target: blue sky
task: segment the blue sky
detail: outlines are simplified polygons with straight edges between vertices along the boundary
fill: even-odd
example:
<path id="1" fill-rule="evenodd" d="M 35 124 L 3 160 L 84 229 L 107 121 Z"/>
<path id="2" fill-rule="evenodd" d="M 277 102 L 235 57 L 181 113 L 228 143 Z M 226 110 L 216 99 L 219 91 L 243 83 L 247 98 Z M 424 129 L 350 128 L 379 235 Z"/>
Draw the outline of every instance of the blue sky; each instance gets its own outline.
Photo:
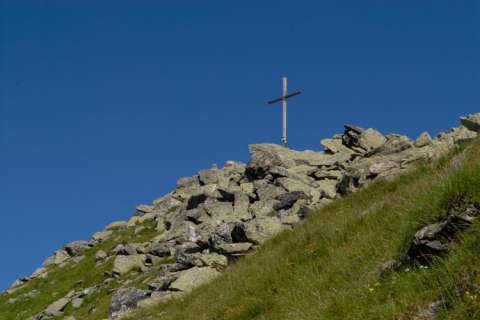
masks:
<path id="1" fill-rule="evenodd" d="M 289 105 L 289 145 L 299 149 L 320 149 L 319 140 L 341 131 L 344 123 L 377 128 L 385 133 L 396 132 L 415 137 L 424 129 L 433 134 L 456 125 L 459 115 L 480 111 L 480 1 L 468 1 L 201 1 L 0 1 L 0 206 L 2 220 L 0 224 L 0 289 L 6 287 L 17 277 L 30 274 L 53 251 L 71 240 L 86 239 L 111 221 L 129 218 L 138 203 L 148 203 L 171 189 L 178 178 L 229 160 L 248 161 L 248 143 L 279 142 L 281 131 L 281 108 L 265 106 L 266 101 L 281 94 L 281 76 L 288 75 L 290 88 L 301 88 L 305 92 Z"/>

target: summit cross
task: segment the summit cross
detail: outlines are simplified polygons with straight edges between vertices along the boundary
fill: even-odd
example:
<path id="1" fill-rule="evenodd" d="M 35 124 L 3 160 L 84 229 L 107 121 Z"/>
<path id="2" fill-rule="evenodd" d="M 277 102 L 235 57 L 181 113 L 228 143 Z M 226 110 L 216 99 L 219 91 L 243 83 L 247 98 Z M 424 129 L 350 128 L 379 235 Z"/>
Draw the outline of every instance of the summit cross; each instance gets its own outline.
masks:
<path id="1" fill-rule="evenodd" d="M 301 92 L 300 90 L 295 91 L 289 94 L 287 94 L 287 78 L 283 76 L 282 95 L 281 97 L 280 97 L 267 102 L 270 105 L 282 101 L 282 110 L 283 108 L 282 116 L 283 114 L 282 121 L 282 145 L 286 147 L 287 145 L 287 102 L 286 100 L 290 98 L 298 95 L 302 93 Z"/>

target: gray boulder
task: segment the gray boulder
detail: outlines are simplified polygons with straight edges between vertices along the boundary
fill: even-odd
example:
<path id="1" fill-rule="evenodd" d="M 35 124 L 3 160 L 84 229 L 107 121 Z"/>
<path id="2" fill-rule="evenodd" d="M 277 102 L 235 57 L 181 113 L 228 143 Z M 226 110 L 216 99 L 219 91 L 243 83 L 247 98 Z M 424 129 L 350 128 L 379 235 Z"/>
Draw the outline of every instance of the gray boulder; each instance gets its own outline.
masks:
<path id="1" fill-rule="evenodd" d="M 321 140 L 321 145 L 325 147 L 326 150 L 332 153 L 345 153 L 350 155 L 354 153 L 355 152 L 351 149 L 350 149 L 344 145 L 341 137 L 336 137 L 338 138 L 329 139 L 325 139 Z"/>
<path id="2" fill-rule="evenodd" d="M 374 151 L 375 150 L 381 147 L 385 144 L 387 140 L 384 135 L 383 135 L 378 131 L 374 129 L 370 128 L 361 133 L 358 142 L 359 147 L 363 149 L 368 152 Z"/>
<path id="3" fill-rule="evenodd" d="M 116 221 L 111 223 L 104 229 L 107 230 L 123 229 L 127 228 L 128 222 L 124 221 Z"/>
<path id="4" fill-rule="evenodd" d="M 467 115 L 467 116 L 460 117 L 461 124 L 467 128 L 472 131 L 479 132 L 480 132 L 480 113 L 476 113 L 476 114 Z"/>
<path id="5" fill-rule="evenodd" d="M 218 245 L 215 249 L 219 251 L 220 253 L 228 255 L 239 254 L 244 254 L 248 252 L 251 248 L 252 247 L 252 243 L 246 242 L 242 242 L 244 243 L 223 243 Z"/>
<path id="6" fill-rule="evenodd" d="M 77 309 L 81 307 L 83 303 L 84 299 L 82 298 L 76 297 L 78 298 L 74 298 L 71 302 L 72 307 L 75 309 Z"/>
<path id="7" fill-rule="evenodd" d="M 259 200 L 264 200 L 271 199 L 275 198 L 281 194 L 285 193 L 287 191 L 283 188 L 272 184 L 269 181 L 265 180 L 257 180 L 253 182 L 254 188 Z"/>
<path id="8" fill-rule="evenodd" d="M 318 184 L 318 189 L 321 193 L 322 197 L 329 198 L 327 199 L 332 199 L 336 198 L 337 194 L 337 189 L 338 181 L 334 179 L 324 179 L 316 182 L 317 186 Z"/>
<path id="9" fill-rule="evenodd" d="M 270 214 L 275 210 L 274 208 L 277 204 L 279 201 L 275 199 L 266 199 L 268 200 L 263 200 L 257 201 L 252 204 L 251 204 L 249 209 L 251 213 L 254 217 L 257 217 L 266 216 Z"/>
<path id="10" fill-rule="evenodd" d="M 314 178 L 318 180 L 327 179 L 331 179 L 340 180 L 343 174 L 342 170 L 335 169 L 331 170 L 322 169 L 315 171 L 313 174 Z"/>
<path id="11" fill-rule="evenodd" d="M 98 250 L 95 256 L 96 263 L 97 262 L 101 262 L 105 260 L 108 256 L 106 252 L 102 250 Z"/>
<path id="12" fill-rule="evenodd" d="M 241 225 L 246 239 L 250 242 L 256 244 L 260 244 L 282 231 L 283 229 L 282 223 L 278 217 L 264 216 L 266 217 L 258 217 L 255 219 Z"/>
<path id="13" fill-rule="evenodd" d="M 297 180 L 294 180 L 290 178 L 278 178 L 277 180 L 278 184 L 288 191 L 289 192 L 303 192 L 310 197 L 311 201 L 314 203 L 318 202 L 318 201 L 320 197 L 320 192 L 313 187 L 309 185 L 303 183 Z"/>
<path id="14" fill-rule="evenodd" d="M 166 213 L 178 207 L 183 203 L 177 199 L 174 198 L 172 194 L 168 194 L 164 196 L 158 199 L 157 199 L 153 202 L 155 207 L 155 211 L 161 212 L 162 213 Z"/>
<path id="15" fill-rule="evenodd" d="M 431 136 L 430 136 L 428 132 L 422 132 L 415 141 L 414 143 L 415 147 L 416 147 L 420 148 L 431 144 L 432 142 Z"/>
<path id="16" fill-rule="evenodd" d="M 375 150 L 375 154 L 386 155 L 401 152 L 405 150 L 413 147 L 413 144 L 411 140 L 407 137 L 403 135 L 391 134 L 387 136 L 387 141 L 382 145 L 376 149 Z"/>
<path id="17" fill-rule="evenodd" d="M 213 253 L 207 253 L 199 254 L 198 257 L 198 261 L 201 262 L 203 266 L 209 266 L 214 268 L 218 270 L 223 270 L 228 264 L 228 258 L 223 255 L 216 253 L 211 252 Z"/>
<path id="18" fill-rule="evenodd" d="M 129 313 L 137 308 L 138 302 L 146 298 L 148 294 L 144 291 L 139 289 L 133 288 L 120 288 L 113 296 L 111 305 L 109 311 L 109 319 L 117 319 Z"/>
<path id="19" fill-rule="evenodd" d="M 141 214 L 151 213 L 155 208 L 154 207 L 149 205 L 141 204 L 136 207 L 136 211 Z"/>
<path id="20" fill-rule="evenodd" d="M 250 201 L 249 196 L 245 194 L 240 192 L 236 192 L 234 195 L 234 199 L 233 214 L 235 218 L 240 220 L 245 221 L 252 219 L 252 216 L 249 210 L 250 205 Z"/>
<path id="21" fill-rule="evenodd" d="M 71 301 L 69 298 L 65 297 L 58 300 L 51 304 L 45 309 L 44 314 L 48 316 L 59 316 L 63 315 L 63 312 L 66 307 L 70 302 Z"/>
<path id="22" fill-rule="evenodd" d="M 188 220 L 193 222 L 196 224 L 200 224 L 208 221 L 210 218 L 207 213 L 203 207 L 196 207 L 198 208 L 191 209 L 186 211 L 186 216 Z"/>
<path id="23" fill-rule="evenodd" d="M 158 277 L 148 284 L 148 288 L 153 291 L 162 291 L 167 290 L 171 283 L 177 279 L 177 276 L 171 274 Z"/>
<path id="24" fill-rule="evenodd" d="M 135 247 L 129 244 L 118 244 L 113 250 L 116 255 L 136 255 L 137 253 L 137 251 Z"/>
<path id="25" fill-rule="evenodd" d="M 308 199 L 309 197 L 302 191 L 295 191 L 293 192 L 289 192 L 278 195 L 276 198 L 279 202 L 274 205 L 273 209 L 277 210 L 277 211 L 282 209 L 286 210 L 291 208 L 295 203 L 297 200 L 302 199 Z"/>
<path id="26" fill-rule="evenodd" d="M 476 131 L 469 130 L 469 129 L 464 126 L 461 126 L 457 128 L 453 128 L 450 133 L 450 135 L 452 138 L 455 144 L 461 143 L 464 142 L 475 139 L 478 135 Z"/>
<path id="27" fill-rule="evenodd" d="M 209 267 L 205 267 L 201 268 L 197 267 L 192 268 L 181 272 L 179 276 L 170 286 L 170 290 L 176 291 L 189 292 L 195 288 L 199 286 L 207 283 L 211 281 L 215 278 L 221 274 L 214 268 Z"/>
<path id="28" fill-rule="evenodd" d="M 100 231 L 94 234 L 92 238 L 94 240 L 98 242 L 102 242 L 108 239 L 112 236 L 113 232 L 112 230 L 106 230 L 104 231 Z"/>
<path id="29" fill-rule="evenodd" d="M 82 240 L 78 240 L 80 241 L 74 241 L 67 244 L 62 248 L 71 256 L 75 256 L 76 255 L 82 251 L 87 249 L 91 247 L 92 246 L 91 242 Z"/>
<path id="30" fill-rule="evenodd" d="M 186 209 L 189 210 L 191 210 L 197 208 L 198 206 L 206 201 L 208 197 L 206 194 L 202 193 L 195 193 L 197 194 L 193 194 L 188 200 Z"/>
<path id="31" fill-rule="evenodd" d="M 198 172 L 199 179 L 201 184 L 205 185 L 214 184 L 218 183 L 219 175 L 219 170 L 214 168 L 213 169 L 207 170 L 202 170 Z"/>
<path id="32" fill-rule="evenodd" d="M 199 187 L 200 185 L 199 179 L 198 176 L 194 176 L 192 177 L 183 177 L 178 180 L 176 184 L 176 187 L 179 188 L 190 188 Z"/>
<path id="33" fill-rule="evenodd" d="M 68 253 L 65 249 L 59 249 L 61 250 L 57 250 L 52 256 L 48 258 L 44 261 L 43 266 L 46 267 L 50 265 L 60 265 L 64 263 L 69 259 L 70 259 L 70 255 Z"/>
<path id="34" fill-rule="evenodd" d="M 113 265 L 113 273 L 115 274 L 122 275 L 127 273 L 135 269 L 142 270 L 145 268 L 144 263 L 146 259 L 146 255 L 131 255 L 127 256 L 121 255 L 115 258 Z"/>
<path id="35" fill-rule="evenodd" d="M 232 203 L 228 202 L 208 201 L 204 203 L 204 207 L 209 216 L 216 220 L 227 220 L 233 218 L 233 207 Z"/>
<path id="36" fill-rule="evenodd" d="M 246 169 L 246 175 L 252 179 L 262 179 L 267 175 L 271 168 L 276 167 L 291 168 L 296 166 L 305 165 L 313 167 L 318 166 L 329 166 L 348 161 L 351 155 L 344 153 L 329 154 L 322 152 L 316 152 L 309 150 L 301 151 L 297 151 L 273 144 L 255 144 L 249 146 L 252 159 Z"/>
<path id="37" fill-rule="evenodd" d="M 222 222 L 218 222 L 220 223 L 216 224 L 213 230 L 210 235 L 209 243 L 214 247 L 216 247 L 223 243 L 230 243 L 234 240 L 232 240 L 231 230 L 230 226 L 226 223 Z"/>
<path id="38" fill-rule="evenodd" d="M 162 257 L 170 256 L 171 254 L 171 249 L 167 244 L 160 242 L 152 242 L 148 250 L 149 253 L 155 256 Z"/>

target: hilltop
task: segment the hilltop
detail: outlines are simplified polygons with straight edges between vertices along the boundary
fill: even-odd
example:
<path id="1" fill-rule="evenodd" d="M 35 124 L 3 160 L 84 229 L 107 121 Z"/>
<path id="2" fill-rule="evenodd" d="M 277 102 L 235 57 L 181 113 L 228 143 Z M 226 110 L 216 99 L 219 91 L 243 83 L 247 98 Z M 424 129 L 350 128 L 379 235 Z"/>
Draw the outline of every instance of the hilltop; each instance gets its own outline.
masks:
<path id="1" fill-rule="evenodd" d="M 414 141 L 403 135 L 381 133 L 375 129 L 346 125 L 343 133 L 321 141 L 325 151 L 297 151 L 274 144 L 250 144 L 251 161 L 247 164 L 230 161 L 223 167 L 200 170 L 196 176 L 180 178 L 174 190 L 146 205 L 138 205 L 136 214 L 127 221 L 116 221 L 86 240 L 68 243 L 53 254 L 32 275 L 18 280 L 0 296 L 0 319 L 115 319 L 124 317 L 170 319 L 345 319 L 371 318 L 426 319 L 448 315 L 477 315 L 476 303 L 479 237 L 476 219 L 480 211 L 480 145 L 475 140 L 480 130 L 480 114 L 461 117 L 461 125 L 432 139 L 428 133 L 423 133 Z"/>

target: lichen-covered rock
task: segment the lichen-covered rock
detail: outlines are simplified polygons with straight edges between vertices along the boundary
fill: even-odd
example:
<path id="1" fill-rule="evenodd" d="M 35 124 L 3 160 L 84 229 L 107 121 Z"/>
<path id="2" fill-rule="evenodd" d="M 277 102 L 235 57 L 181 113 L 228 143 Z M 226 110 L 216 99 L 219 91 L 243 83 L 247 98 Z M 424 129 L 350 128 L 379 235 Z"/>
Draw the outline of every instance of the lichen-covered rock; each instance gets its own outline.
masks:
<path id="1" fill-rule="evenodd" d="M 110 319 L 118 319 L 126 315 L 137 307 L 138 302 L 146 298 L 148 294 L 144 291 L 136 288 L 120 288 L 113 296 L 111 305 L 109 311 L 109 315 Z"/>
<path id="2" fill-rule="evenodd" d="M 338 138 L 328 139 L 322 139 L 321 141 L 321 145 L 323 145 L 326 149 L 327 150 L 332 153 L 344 153 L 348 155 L 355 153 L 356 152 L 344 145 L 341 137 L 336 137 Z"/>
<path id="3" fill-rule="evenodd" d="M 171 247 L 165 243 L 161 242 L 152 242 L 149 247 L 148 252 L 153 255 L 156 256 L 161 257 L 165 257 L 171 255 Z"/>
<path id="4" fill-rule="evenodd" d="M 201 254 L 198 256 L 198 260 L 204 265 L 202 266 L 209 266 L 214 268 L 218 270 L 222 269 L 228 265 L 228 260 L 224 255 L 216 253 L 203 253 L 205 254 Z"/>
<path id="5" fill-rule="evenodd" d="M 291 208 L 299 199 L 307 199 L 309 198 L 304 191 L 295 191 L 293 192 L 289 192 L 278 195 L 276 198 L 279 201 L 272 208 L 278 211 L 279 210 L 287 210 Z"/>
<path id="6" fill-rule="evenodd" d="M 104 231 L 100 231 L 96 233 L 92 236 L 92 239 L 98 242 L 102 242 L 108 239 L 113 235 L 113 231 L 111 230 L 106 230 Z"/>
<path id="7" fill-rule="evenodd" d="M 101 262 L 105 260 L 108 256 L 106 252 L 102 250 L 99 250 L 95 255 L 95 261 L 97 262 Z"/>
<path id="8" fill-rule="evenodd" d="M 216 184 L 217 183 L 219 178 L 219 174 L 218 169 L 217 169 L 213 168 L 215 169 L 206 170 L 202 170 L 198 172 L 199 179 L 201 184 L 206 185 L 212 184 Z"/>
<path id="9" fill-rule="evenodd" d="M 321 193 L 322 197 L 324 197 L 330 199 L 334 199 L 337 195 L 337 189 L 338 181 L 334 179 L 323 179 L 316 182 L 318 189 Z"/>
<path id="10" fill-rule="evenodd" d="M 414 143 L 415 147 L 416 147 L 420 148 L 431 144 L 432 142 L 432 140 L 430 134 L 427 132 L 422 132 L 415 141 Z"/>
<path id="11" fill-rule="evenodd" d="M 257 195 L 259 200 L 266 200 L 275 198 L 280 195 L 286 192 L 287 191 L 283 188 L 279 186 L 274 185 L 270 182 L 266 180 L 255 180 L 253 186 L 254 184 L 254 189 Z"/>
<path id="12" fill-rule="evenodd" d="M 192 177 L 183 177 L 178 180 L 176 186 L 178 188 L 187 188 L 198 187 L 200 186 L 200 182 L 197 175 Z"/>
<path id="13" fill-rule="evenodd" d="M 470 130 L 477 132 L 480 132 L 480 113 L 475 113 L 477 114 L 472 114 L 467 116 L 461 117 L 460 116 L 460 120 L 463 126 L 464 126 Z"/>
<path id="14" fill-rule="evenodd" d="M 394 134 L 386 135 L 387 139 L 385 143 L 379 147 L 375 149 L 375 153 L 382 155 L 387 155 L 401 152 L 405 150 L 413 147 L 412 141 L 407 137 L 403 135 Z"/>
<path id="15" fill-rule="evenodd" d="M 228 202 L 209 201 L 204 204 L 204 207 L 209 216 L 213 218 L 215 220 L 228 220 L 228 219 L 233 217 L 233 207 L 232 203 Z"/>
<path id="16" fill-rule="evenodd" d="M 62 249 L 55 251 L 54 255 L 48 258 L 44 261 L 43 266 L 46 267 L 52 265 L 60 265 L 67 261 L 67 260 L 71 258 L 71 257 L 66 250 L 62 248 Z"/>
<path id="17" fill-rule="evenodd" d="M 45 309 L 44 314 L 48 316 L 59 316 L 63 315 L 63 312 L 66 307 L 70 302 L 71 301 L 69 298 L 65 297 L 58 300 L 51 304 Z"/>
<path id="18" fill-rule="evenodd" d="M 127 273 L 135 269 L 141 270 L 145 267 L 144 263 L 146 259 L 146 255 L 131 255 L 127 256 L 121 255 L 115 258 L 113 266 L 113 273 L 115 274 L 122 275 Z"/>
<path id="19" fill-rule="evenodd" d="M 170 286 L 170 290 L 188 292 L 201 285 L 209 282 L 221 274 L 215 268 L 207 267 L 201 267 L 203 268 L 196 267 L 192 268 L 181 272 L 177 280 L 174 281 Z"/>
<path id="20" fill-rule="evenodd" d="M 71 256 L 74 256 L 87 249 L 91 247 L 92 245 L 93 244 L 89 241 L 79 240 L 78 241 L 74 241 L 67 244 L 63 247 L 67 253 Z"/>
<path id="21" fill-rule="evenodd" d="M 107 230 L 122 229 L 127 228 L 127 222 L 125 221 L 116 221 L 111 223 L 104 229 Z"/>
<path id="22" fill-rule="evenodd" d="M 153 206 L 143 204 L 136 206 L 136 211 L 139 213 L 143 214 L 150 213 L 156 208 Z"/>
<path id="23" fill-rule="evenodd" d="M 359 148 L 360 147 L 368 152 L 375 150 L 379 148 L 385 144 L 387 140 L 380 132 L 374 129 L 370 128 L 361 133 L 361 134 L 358 141 Z"/>
<path id="24" fill-rule="evenodd" d="M 282 223 L 278 217 L 272 217 L 266 216 L 264 217 L 259 217 L 242 225 L 244 229 L 245 236 L 248 241 L 256 244 L 260 244 L 277 234 L 283 230 Z"/>
<path id="25" fill-rule="evenodd" d="M 279 178 L 277 180 L 279 184 L 280 185 L 289 192 L 303 192 L 308 195 L 313 203 L 317 202 L 320 198 L 320 192 L 313 187 L 303 183 L 297 180 L 294 180 L 290 178 Z"/>
<path id="26" fill-rule="evenodd" d="M 247 252 L 251 249 L 252 245 L 253 244 L 248 242 L 245 242 L 241 243 L 223 243 L 218 245 L 215 249 L 219 251 L 219 252 L 227 255 L 238 254 L 243 254 Z"/>

